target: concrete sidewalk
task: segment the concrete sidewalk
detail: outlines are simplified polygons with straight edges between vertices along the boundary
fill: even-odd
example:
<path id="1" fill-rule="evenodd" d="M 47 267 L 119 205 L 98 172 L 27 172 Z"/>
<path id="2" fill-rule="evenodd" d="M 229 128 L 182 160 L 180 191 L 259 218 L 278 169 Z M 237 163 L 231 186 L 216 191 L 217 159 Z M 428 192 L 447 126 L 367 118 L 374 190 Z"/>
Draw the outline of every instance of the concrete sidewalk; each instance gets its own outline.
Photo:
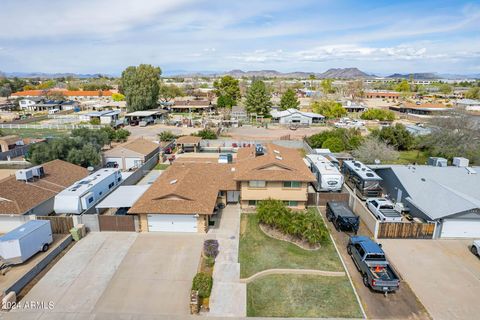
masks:
<path id="1" fill-rule="evenodd" d="M 213 276 L 213 286 L 210 301 L 210 316 L 239 317 L 246 317 L 246 283 L 240 283 L 240 265 L 238 261 L 240 222 L 241 211 L 239 205 L 230 204 L 222 210 L 219 220 L 220 224 L 210 229 L 207 237 L 210 239 L 217 239 L 219 242 L 219 254 L 216 259 Z"/>

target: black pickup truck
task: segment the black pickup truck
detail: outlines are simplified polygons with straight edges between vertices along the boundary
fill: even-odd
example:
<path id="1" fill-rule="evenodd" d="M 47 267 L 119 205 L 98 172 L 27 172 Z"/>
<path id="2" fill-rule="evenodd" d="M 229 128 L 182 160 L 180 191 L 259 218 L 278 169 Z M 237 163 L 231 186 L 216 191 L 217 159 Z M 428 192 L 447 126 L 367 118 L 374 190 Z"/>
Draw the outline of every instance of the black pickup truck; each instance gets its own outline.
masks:
<path id="1" fill-rule="evenodd" d="M 326 214 L 328 221 L 331 221 L 337 230 L 346 231 L 352 231 L 357 234 L 359 227 L 359 217 L 354 214 L 350 209 L 346 202 L 327 202 L 326 209 Z"/>

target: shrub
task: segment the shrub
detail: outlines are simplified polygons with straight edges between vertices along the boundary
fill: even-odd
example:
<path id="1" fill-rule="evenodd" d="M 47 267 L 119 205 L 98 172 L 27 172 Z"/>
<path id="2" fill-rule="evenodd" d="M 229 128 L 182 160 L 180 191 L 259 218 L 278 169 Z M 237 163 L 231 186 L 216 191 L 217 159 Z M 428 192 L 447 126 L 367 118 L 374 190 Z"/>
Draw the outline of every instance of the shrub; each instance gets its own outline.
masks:
<path id="1" fill-rule="evenodd" d="M 206 129 L 201 130 L 199 131 L 195 134 L 194 135 L 202 138 L 203 139 L 211 139 L 209 140 L 217 139 L 217 135 L 216 135 L 215 131 L 206 128 Z"/>
<path id="2" fill-rule="evenodd" d="M 210 268 L 214 266 L 215 262 L 215 259 L 212 257 L 206 257 L 205 260 L 205 265 Z"/>
<path id="3" fill-rule="evenodd" d="M 324 224 L 319 215 L 313 211 L 299 212 L 295 212 L 286 207 L 282 201 L 278 200 L 269 199 L 260 202 L 257 207 L 257 212 L 259 221 L 270 226 L 278 229 L 285 234 L 297 237 L 307 241 L 311 244 L 317 244 L 324 243 L 328 237 L 328 233 Z"/>
<path id="4" fill-rule="evenodd" d="M 209 239 L 211 240 L 205 240 L 204 243 L 203 249 L 205 256 L 213 258 L 216 258 L 219 252 L 219 245 L 218 241 L 214 239 Z"/>
<path id="5" fill-rule="evenodd" d="M 160 141 L 172 141 L 178 137 L 170 131 L 164 131 L 158 134 L 158 136 Z"/>
<path id="6" fill-rule="evenodd" d="M 192 286 L 192 290 L 198 290 L 199 296 L 201 298 L 208 298 L 210 295 L 212 287 L 213 281 L 212 277 L 209 275 L 205 273 L 197 273 L 194 278 L 193 281 Z"/>
<path id="7" fill-rule="evenodd" d="M 355 129 L 336 128 L 336 129 L 321 132 L 313 135 L 307 138 L 308 144 L 313 148 L 328 148 L 332 147 L 330 150 L 333 152 L 340 152 L 346 150 L 351 150 L 357 148 L 361 143 L 363 139 L 359 130 Z"/>
<path id="8" fill-rule="evenodd" d="M 392 111 L 380 109 L 370 109 L 362 113 L 361 118 L 361 119 L 366 120 L 372 120 L 387 121 L 391 121 L 395 120 L 395 115 Z"/>
<path id="9" fill-rule="evenodd" d="M 316 113 L 320 114 L 324 116 L 328 119 L 339 118 L 347 114 L 347 109 L 343 108 L 342 104 L 335 101 L 327 100 L 323 100 L 321 101 L 316 101 L 311 104 L 311 109 Z"/>
<path id="10" fill-rule="evenodd" d="M 399 150 L 410 150 L 414 147 L 415 143 L 415 138 L 410 132 L 406 130 L 405 126 L 401 124 L 397 124 L 394 126 L 384 127 L 380 130 L 376 130 L 372 132 L 372 135 L 382 141 L 394 147 Z"/>

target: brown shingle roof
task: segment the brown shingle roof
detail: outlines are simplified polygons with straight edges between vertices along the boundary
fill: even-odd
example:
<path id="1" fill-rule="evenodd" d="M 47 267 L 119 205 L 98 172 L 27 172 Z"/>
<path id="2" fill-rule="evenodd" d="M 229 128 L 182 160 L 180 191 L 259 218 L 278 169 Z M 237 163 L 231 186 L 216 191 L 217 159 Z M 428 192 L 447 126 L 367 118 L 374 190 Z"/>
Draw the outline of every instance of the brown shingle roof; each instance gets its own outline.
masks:
<path id="1" fill-rule="evenodd" d="M 127 149 L 145 156 L 159 149 L 159 144 L 157 144 L 151 141 L 147 140 L 143 138 L 137 138 L 137 139 L 129 141 L 114 148 L 105 152 L 105 154 L 113 153 L 118 150 L 122 148 Z"/>
<path id="2" fill-rule="evenodd" d="M 3 142 L 9 145 L 14 144 L 18 141 L 22 140 L 19 136 L 15 135 L 9 135 L 1 137 L 0 138 L 0 143 Z"/>
<path id="3" fill-rule="evenodd" d="M 202 139 L 201 137 L 193 136 L 183 136 L 176 139 L 176 144 L 198 144 Z"/>
<path id="4" fill-rule="evenodd" d="M 87 176 L 88 172 L 85 168 L 57 159 L 43 164 L 45 173 L 45 177 L 35 181 L 26 183 L 22 181 L 17 181 L 15 176 L 8 177 L 0 181 L 0 214 L 23 214 L 34 208 L 40 204 L 53 197 L 61 191 L 75 182 Z"/>
<path id="5" fill-rule="evenodd" d="M 233 179 L 232 165 L 228 164 L 208 163 L 174 163 L 161 175 L 133 206 L 129 211 L 130 214 L 138 214 L 142 213 L 155 214 L 212 214 L 216 203 L 219 191 L 237 190 L 236 182 Z"/>
<path id="6" fill-rule="evenodd" d="M 235 172 L 234 179 L 238 181 L 260 180 L 269 181 L 298 181 L 311 182 L 315 181 L 315 177 L 306 166 L 298 150 L 279 146 L 272 144 L 267 144 L 265 154 L 255 157 L 255 147 L 243 148 L 239 149 L 237 156 L 237 161 L 235 165 Z"/>

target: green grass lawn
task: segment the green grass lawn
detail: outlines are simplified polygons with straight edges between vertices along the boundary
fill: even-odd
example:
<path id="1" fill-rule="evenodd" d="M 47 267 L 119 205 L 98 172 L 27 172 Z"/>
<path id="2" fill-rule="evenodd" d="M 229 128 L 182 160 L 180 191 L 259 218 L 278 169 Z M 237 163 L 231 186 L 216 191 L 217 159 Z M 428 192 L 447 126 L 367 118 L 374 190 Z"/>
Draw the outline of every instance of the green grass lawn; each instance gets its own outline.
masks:
<path id="1" fill-rule="evenodd" d="M 166 170 L 169 166 L 169 164 L 162 163 L 158 163 L 154 168 L 156 170 Z"/>
<path id="2" fill-rule="evenodd" d="M 65 130 L 43 129 L 2 129 L 4 128 L 0 129 L 4 135 L 17 135 L 23 138 L 35 138 L 60 137 L 64 137 L 69 135 L 71 131 Z"/>
<path id="3" fill-rule="evenodd" d="M 415 163 L 420 164 L 425 164 L 427 161 L 429 156 L 426 152 L 418 150 L 412 150 L 408 151 L 400 151 L 399 154 L 399 159 L 393 162 L 397 164 L 411 164 Z"/>
<path id="4" fill-rule="evenodd" d="M 239 258 L 241 269 L 241 277 L 244 278 L 248 277 L 263 270 L 275 268 L 310 269 L 314 269 L 332 271 L 344 271 L 341 263 L 334 247 L 330 240 L 319 249 L 311 251 L 303 249 L 295 245 L 288 242 L 274 239 L 266 235 L 259 229 L 257 214 L 242 214 L 242 230 L 240 238 Z"/>
<path id="5" fill-rule="evenodd" d="M 307 317 L 330 318 L 361 318 L 362 316 L 359 306 L 347 277 L 329 277 L 309 275 L 271 275 L 258 279 L 247 285 L 247 316 L 264 317 Z"/>

